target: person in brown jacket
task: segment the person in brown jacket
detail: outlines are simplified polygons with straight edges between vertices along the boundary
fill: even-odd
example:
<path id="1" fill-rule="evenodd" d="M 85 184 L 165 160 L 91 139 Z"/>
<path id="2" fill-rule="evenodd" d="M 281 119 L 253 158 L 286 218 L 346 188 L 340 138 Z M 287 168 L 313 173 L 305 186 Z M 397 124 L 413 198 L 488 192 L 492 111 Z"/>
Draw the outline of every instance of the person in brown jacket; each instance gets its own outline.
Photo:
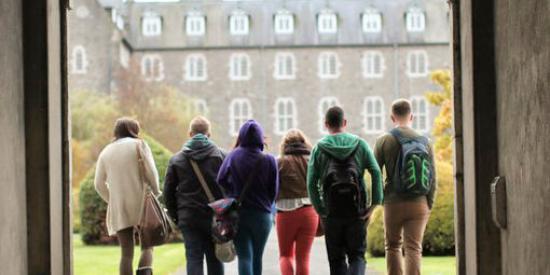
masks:
<path id="1" fill-rule="evenodd" d="M 311 146 L 307 138 L 300 130 L 292 129 L 285 136 L 280 146 L 280 156 L 278 160 L 280 186 L 278 198 L 276 202 L 277 213 L 276 218 L 276 228 L 278 237 L 280 258 L 279 259 L 280 267 L 282 275 L 309 275 L 309 260 L 311 248 L 315 237 L 319 221 L 319 218 L 311 204 L 308 195 L 306 183 L 307 167 Z M 297 263 L 295 268 L 293 263 Z"/>

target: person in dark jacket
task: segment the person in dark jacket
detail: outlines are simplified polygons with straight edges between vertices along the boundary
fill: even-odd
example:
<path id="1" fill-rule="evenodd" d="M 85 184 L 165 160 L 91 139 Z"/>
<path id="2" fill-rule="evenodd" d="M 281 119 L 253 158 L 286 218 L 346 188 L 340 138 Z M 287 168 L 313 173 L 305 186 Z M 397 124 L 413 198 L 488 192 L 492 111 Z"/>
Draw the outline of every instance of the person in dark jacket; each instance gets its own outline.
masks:
<path id="1" fill-rule="evenodd" d="M 319 218 L 312 205 L 307 193 L 306 178 L 308 161 L 311 149 L 311 145 L 303 132 L 297 129 L 291 129 L 283 138 L 280 148 L 280 156 L 278 159 L 280 186 L 279 194 L 276 204 L 277 211 L 276 220 L 276 225 L 279 248 L 279 262 L 282 275 L 309 275 L 309 261 L 311 248 L 316 234 L 319 222 Z"/>
<path id="2" fill-rule="evenodd" d="M 262 258 L 265 245 L 272 226 L 272 215 L 274 203 L 278 190 L 278 175 L 277 162 L 272 155 L 264 154 L 264 139 L 262 127 L 255 120 L 249 120 L 241 126 L 236 146 L 224 161 L 218 176 L 218 182 L 227 193 L 229 197 L 242 199 L 242 204 L 239 213 L 238 233 L 234 240 L 238 259 L 239 275 L 262 275 Z M 250 184 L 244 198 L 240 197 L 247 180 Z"/>
<path id="3" fill-rule="evenodd" d="M 197 164 L 215 198 L 219 199 L 223 197 L 222 191 L 216 183 L 216 178 L 221 165 L 225 157 L 225 153 L 210 141 L 210 123 L 205 117 L 196 117 L 191 121 L 189 134 L 191 139 L 185 143 L 182 150 L 173 156 L 170 160 L 165 178 L 164 193 L 165 202 L 169 214 L 174 220 L 182 232 L 186 251 L 187 275 L 203 275 L 203 260 L 205 256 L 209 275 L 220 275 L 224 273 L 223 264 L 216 258 L 214 245 L 211 234 L 212 211 L 208 206 L 209 200 L 189 161 L 194 160 Z"/>

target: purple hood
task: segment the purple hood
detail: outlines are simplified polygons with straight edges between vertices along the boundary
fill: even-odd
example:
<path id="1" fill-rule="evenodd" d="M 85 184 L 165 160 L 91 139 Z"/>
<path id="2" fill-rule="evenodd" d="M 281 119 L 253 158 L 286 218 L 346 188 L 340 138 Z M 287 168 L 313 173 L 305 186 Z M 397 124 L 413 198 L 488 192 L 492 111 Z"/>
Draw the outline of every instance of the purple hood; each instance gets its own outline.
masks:
<path id="1" fill-rule="evenodd" d="M 239 198 L 245 183 L 252 174 L 253 170 L 257 169 L 253 178 L 250 179 L 251 185 L 242 203 L 243 208 L 251 208 L 268 212 L 273 211 L 273 204 L 277 196 L 278 188 L 278 170 L 275 158 L 271 155 L 262 153 L 264 147 L 263 142 L 264 140 L 263 131 L 260 125 L 254 120 L 249 120 L 242 125 L 240 129 L 237 141 L 237 146 L 225 159 L 218 174 L 218 182 L 224 189 L 228 197 Z"/>

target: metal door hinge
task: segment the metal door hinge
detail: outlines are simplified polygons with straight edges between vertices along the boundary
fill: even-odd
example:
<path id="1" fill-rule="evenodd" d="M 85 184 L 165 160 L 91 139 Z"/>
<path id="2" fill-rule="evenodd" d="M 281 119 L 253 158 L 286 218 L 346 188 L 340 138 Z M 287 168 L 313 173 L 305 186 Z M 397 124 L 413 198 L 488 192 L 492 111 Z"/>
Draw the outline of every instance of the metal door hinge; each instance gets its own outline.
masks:
<path id="1" fill-rule="evenodd" d="M 492 218 L 498 228 L 502 229 L 506 229 L 507 223 L 507 207 L 506 182 L 505 177 L 496 176 L 491 184 Z"/>

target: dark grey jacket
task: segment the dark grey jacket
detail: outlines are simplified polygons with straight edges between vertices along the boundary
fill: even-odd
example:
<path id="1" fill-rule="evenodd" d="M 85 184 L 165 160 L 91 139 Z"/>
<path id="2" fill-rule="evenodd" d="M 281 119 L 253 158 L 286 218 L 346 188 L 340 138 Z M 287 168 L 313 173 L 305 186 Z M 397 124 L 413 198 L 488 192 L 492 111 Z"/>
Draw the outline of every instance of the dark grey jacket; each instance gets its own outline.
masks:
<path id="1" fill-rule="evenodd" d="M 225 157 L 225 153 L 215 145 L 209 141 L 205 141 L 205 137 L 195 137 L 185 144 L 183 149 L 171 158 L 166 173 L 164 189 L 164 194 L 165 201 L 169 214 L 179 226 L 185 226 L 200 223 L 211 223 L 212 213 L 208 205 L 209 201 L 188 160 L 189 157 L 197 162 L 207 183 L 216 199 L 222 198 L 223 194 L 221 189 L 216 182 L 218 171 Z"/>

